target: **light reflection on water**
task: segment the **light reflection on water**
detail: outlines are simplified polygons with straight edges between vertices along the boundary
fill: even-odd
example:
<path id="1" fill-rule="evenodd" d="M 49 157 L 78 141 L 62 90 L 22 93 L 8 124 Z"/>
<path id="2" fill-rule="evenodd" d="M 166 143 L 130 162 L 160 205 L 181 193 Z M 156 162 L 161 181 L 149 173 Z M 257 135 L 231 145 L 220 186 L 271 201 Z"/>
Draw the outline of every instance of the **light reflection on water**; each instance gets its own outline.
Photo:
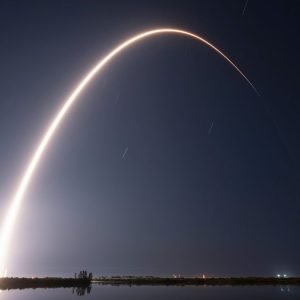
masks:
<path id="1" fill-rule="evenodd" d="M 300 287 L 296 286 L 248 286 L 242 287 L 220 286 L 134 286 L 121 286 L 99 285 L 95 284 L 87 288 L 69 288 L 47 289 L 31 289 L 3 291 L 0 294 L 0 299 L 7 300 L 25 299 L 26 300 L 44 299 L 48 300 L 73 299 L 78 297 L 85 297 L 91 300 L 95 299 L 110 300 L 139 300 L 143 299 L 148 300 L 152 299 L 165 300 L 174 299 L 179 300 L 183 299 L 198 300 L 241 300 L 253 300 L 257 299 L 262 300 L 291 299 L 300 299 Z"/>

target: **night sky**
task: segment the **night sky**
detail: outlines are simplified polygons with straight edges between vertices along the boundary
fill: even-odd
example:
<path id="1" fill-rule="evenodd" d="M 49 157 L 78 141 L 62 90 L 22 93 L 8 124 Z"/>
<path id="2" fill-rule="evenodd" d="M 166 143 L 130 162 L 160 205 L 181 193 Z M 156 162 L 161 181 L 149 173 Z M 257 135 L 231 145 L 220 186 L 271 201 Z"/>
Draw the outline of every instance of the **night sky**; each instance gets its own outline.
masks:
<path id="1" fill-rule="evenodd" d="M 244 0 L 220 1 L 37 1 L 0 0 L 0 215 L 2 219 L 30 157 L 53 116 L 82 77 L 99 59 L 124 39 L 144 30 L 160 27 L 176 27 L 194 32 L 208 39 L 228 55 L 252 81 L 260 93 L 260 98 L 236 71 L 213 51 L 189 38 L 174 35 L 152 37 L 125 51 L 102 72 L 83 94 L 63 123 L 43 157 L 24 200 L 14 232 L 8 263 L 8 275 L 70 275 L 84 268 L 97 274 L 110 275 L 141 274 L 170 276 L 173 272 L 191 276 L 196 274 L 225 275 L 272 275 L 282 272 L 292 275 L 300 275 L 300 221 L 300 133 L 299 75 L 300 57 L 300 1 L 249 1 L 246 8 Z"/>

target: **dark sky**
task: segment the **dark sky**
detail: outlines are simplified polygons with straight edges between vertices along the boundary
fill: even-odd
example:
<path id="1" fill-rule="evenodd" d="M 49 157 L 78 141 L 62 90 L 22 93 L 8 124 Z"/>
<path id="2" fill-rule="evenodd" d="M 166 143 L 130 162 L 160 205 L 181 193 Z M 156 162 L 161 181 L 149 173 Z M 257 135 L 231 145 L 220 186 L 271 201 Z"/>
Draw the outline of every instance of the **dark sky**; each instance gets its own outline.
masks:
<path id="1" fill-rule="evenodd" d="M 262 97 L 257 96 L 242 77 L 227 63 L 209 49 L 187 37 L 169 36 L 153 37 L 133 47 L 118 57 L 95 80 L 76 103 L 47 150 L 26 195 L 15 229 L 8 262 L 9 275 L 70 275 L 83 267 L 97 274 L 143 274 L 166 275 L 177 273 L 188 275 L 202 274 L 227 275 L 273 275 L 277 273 L 300 274 L 299 238 L 300 152 L 299 55 L 300 1 L 249 1 L 244 13 L 245 1 L 90 1 L 29 1 L 1 0 L 0 5 L 0 213 L 2 218 L 30 157 L 52 117 L 81 78 L 101 57 L 126 38 L 147 29 L 165 26 L 176 27 L 192 31 L 208 39 L 232 58 L 256 86 Z"/>

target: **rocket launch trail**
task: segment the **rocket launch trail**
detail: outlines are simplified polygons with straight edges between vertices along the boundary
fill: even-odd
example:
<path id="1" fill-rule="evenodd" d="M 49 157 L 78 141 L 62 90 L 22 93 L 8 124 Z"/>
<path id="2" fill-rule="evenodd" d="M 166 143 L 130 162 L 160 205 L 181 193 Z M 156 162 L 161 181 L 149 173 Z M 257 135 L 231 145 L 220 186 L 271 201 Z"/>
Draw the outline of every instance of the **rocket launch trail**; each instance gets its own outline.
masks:
<path id="1" fill-rule="evenodd" d="M 115 48 L 104 57 L 88 72 L 74 89 L 68 98 L 63 101 L 63 105 L 53 119 L 37 147 L 28 165 L 12 199 L 6 215 L 4 221 L 1 233 L 0 246 L 0 276 L 3 276 L 5 268 L 9 245 L 17 215 L 29 184 L 43 154 L 55 132 L 58 130 L 59 126 L 75 101 L 78 100 L 81 93 L 101 70 L 113 60 L 120 53 L 134 44 L 144 39 L 152 36 L 169 34 L 187 36 L 201 43 L 215 51 L 218 54 L 226 61 L 242 76 L 255 92 L 257 95 L 258 93 L 255 87 L 242 71 L 237 66 L 234 62 L 230 59 L 220 50 L 208 41 L 200 36 L 190 32 L 178 29 L 170 28 L 161 28 L 143 32 L 128 39 L 123 42 Z"/>

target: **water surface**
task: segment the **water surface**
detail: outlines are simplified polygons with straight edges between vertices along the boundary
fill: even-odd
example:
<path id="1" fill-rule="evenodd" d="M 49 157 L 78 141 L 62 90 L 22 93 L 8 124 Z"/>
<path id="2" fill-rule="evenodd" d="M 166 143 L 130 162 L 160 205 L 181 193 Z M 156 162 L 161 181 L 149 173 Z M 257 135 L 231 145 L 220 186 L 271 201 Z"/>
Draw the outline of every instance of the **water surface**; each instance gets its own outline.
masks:
<path id="1" fill-rule="evenodd" d="M 91 285 L 91 290 L 86 290 L 69 288 L 47 289 L 34 289 L 2 291 L 0 294 L 0 299 L 7 300 L 25 299 L 32 300 L 43 299 L 50 300 L 75 299 L 79 297 L 83 297 L 92 300 L 96 299 L 109 300 L 145 300 L 149 299 L 154 300 L 187 300 L 200 300 L 241 300 L 253 300 L 257 299 L 262 300 L 291 299 L 300 299 L 300 286 L 246 286 L 242 287 L 238 286 L 233 287 L 229 286 L 141 286 L 123 286 L 97 285 Z"/>

